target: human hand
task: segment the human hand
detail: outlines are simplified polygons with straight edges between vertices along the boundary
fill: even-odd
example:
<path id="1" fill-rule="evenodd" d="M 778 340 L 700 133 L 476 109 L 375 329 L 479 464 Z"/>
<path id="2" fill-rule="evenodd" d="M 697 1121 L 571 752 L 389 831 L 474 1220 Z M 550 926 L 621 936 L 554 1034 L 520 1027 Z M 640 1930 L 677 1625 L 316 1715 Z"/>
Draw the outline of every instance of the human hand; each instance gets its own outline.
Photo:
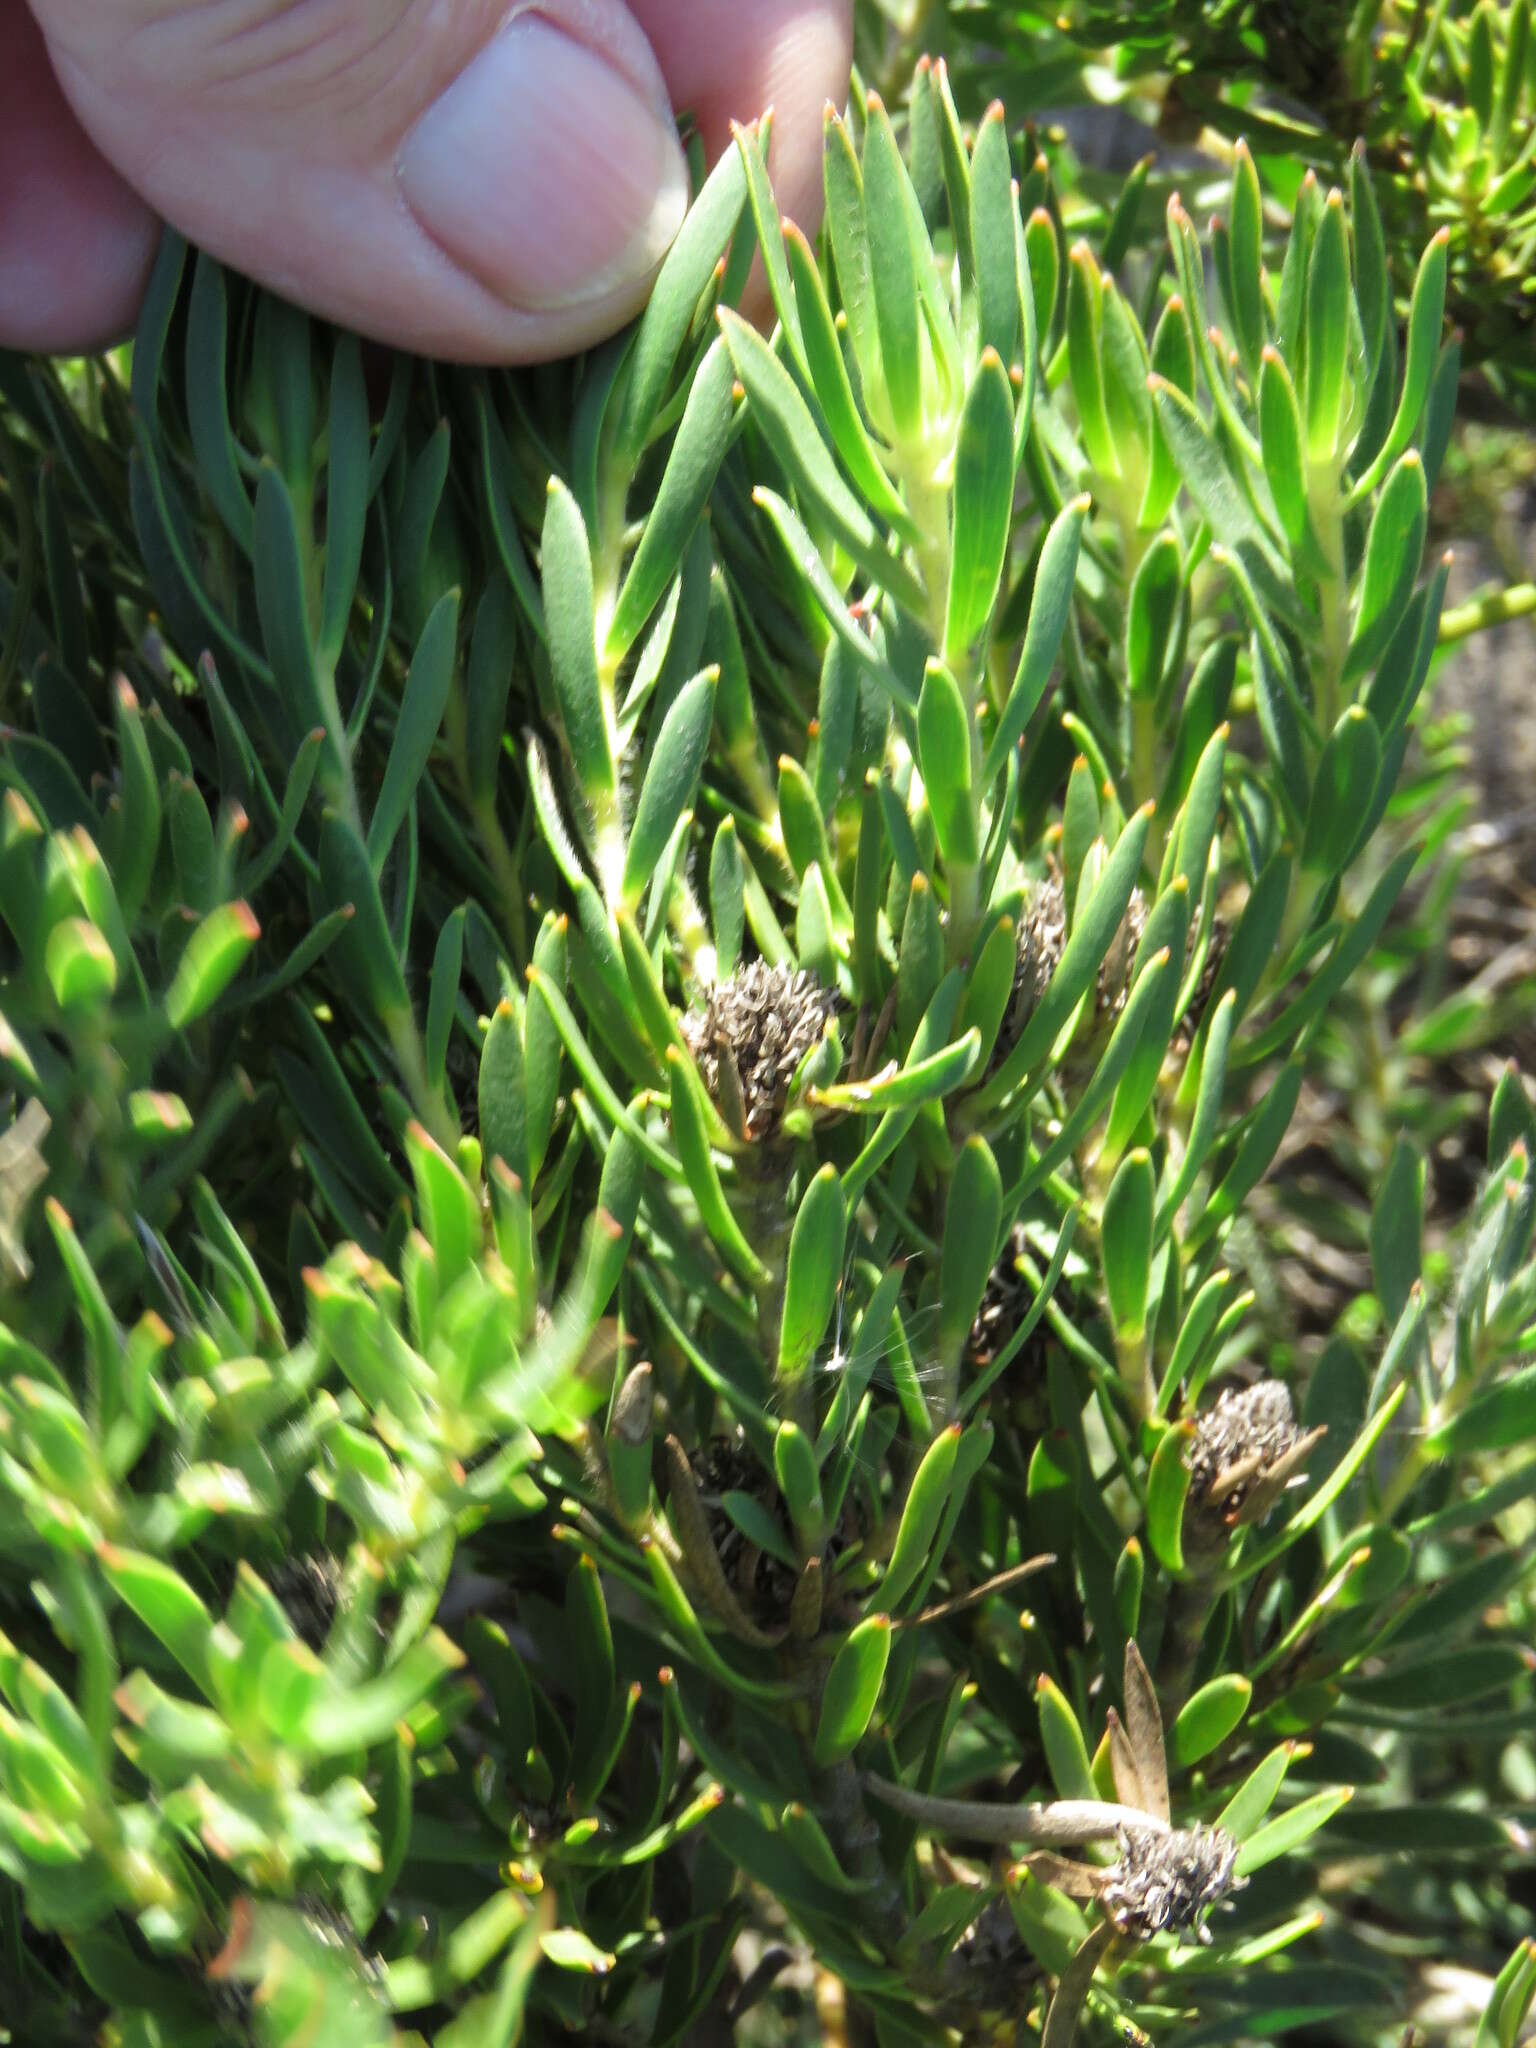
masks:
<path id="1" fill-rule="evenodd" d="M 227 262 L 314 311 L 393 345 L 468 360 L 537 360 L 569 352 L 613 332 L 638 309 L 685 209 L 688 181 L 671 109 L 692 110 L 712 159 L 729 143 L 729 123 L 775 107 L 771 165 L 783 211 L 807 223 L 818 216 L 822 105 L 844 95 L 851 56 L 851 0 L 369 0 L 0 0 L 0 345 L 60 352 L 100 347 L 132 325 L 164 219 Z"/>

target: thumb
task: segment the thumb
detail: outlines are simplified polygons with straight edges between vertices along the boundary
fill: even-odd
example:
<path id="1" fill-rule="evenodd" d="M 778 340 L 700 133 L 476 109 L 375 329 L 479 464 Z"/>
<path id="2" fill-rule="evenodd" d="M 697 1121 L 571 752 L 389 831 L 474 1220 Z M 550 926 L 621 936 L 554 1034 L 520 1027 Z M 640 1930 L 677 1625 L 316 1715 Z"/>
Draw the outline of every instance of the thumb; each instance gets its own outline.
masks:
<path id="1" fill-rule="evenodd" d="M 621 0 L 376 0 L 115 0 L 32 0 L 60 86 L 96 147 L 147 204 L 201 246 L 317 312 L 394 344 L 461 359 L 528 360 L 569 352 L 617 329 L 638 307 L 687 206 L 687 174 L 662 76 L 647 39 Z"/>

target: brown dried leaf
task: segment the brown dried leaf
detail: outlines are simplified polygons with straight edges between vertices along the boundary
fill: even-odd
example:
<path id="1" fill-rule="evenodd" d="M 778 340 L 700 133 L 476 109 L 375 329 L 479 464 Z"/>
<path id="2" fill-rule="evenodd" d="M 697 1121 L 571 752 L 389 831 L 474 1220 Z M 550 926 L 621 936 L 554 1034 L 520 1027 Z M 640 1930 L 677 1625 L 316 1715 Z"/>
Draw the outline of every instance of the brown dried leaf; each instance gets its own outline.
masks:
<path id="1" fill-rule="evenodd" d="M 1163 1724 L 1152 1678 L 1133 1639 L 1126 1646 L 1123 1680 L 1128 1734 L 1142 1788 L 1141 1809 L 1166 1824 L 1171 1817 Z"/>

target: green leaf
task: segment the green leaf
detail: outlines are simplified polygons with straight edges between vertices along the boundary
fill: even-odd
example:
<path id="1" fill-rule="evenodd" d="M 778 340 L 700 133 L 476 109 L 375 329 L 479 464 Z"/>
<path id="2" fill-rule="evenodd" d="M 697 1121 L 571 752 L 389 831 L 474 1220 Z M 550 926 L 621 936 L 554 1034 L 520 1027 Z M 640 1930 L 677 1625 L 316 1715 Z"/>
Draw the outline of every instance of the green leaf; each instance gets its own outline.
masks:
<path id="1" fill-rule="evenodd" d="M 511 1002 L 502 1000 L 492 1015 L 482 1046 L 478 1080 L 479 1131 L 485 1159 L 502 1158 L 526 1189 L 530 1183 L 527 1132 L 527 1103 L 522 1029 Z"/>
<path id="2" fill-rule="evenodd" d="M 846 124 L 829 104 L 824 119 L 823 177 L 826 225 L 843 310 L 867 408 L 879 425 L 888 419 L 873 290 L 870 247 L 865 224 L 863 175 Z"/>
<path id="3" fill-rule="evenodd" d="M 827 1675 L 813 1745 L 813 1759 L 818 1769 L 826 1769 L 850 1756 L 870 1725 L 883 1681 L 891 1647 L 891 1623 L 887 1615 L 875 1615 L 856 1625 L 839 1649 Z"/>
<path id="4" fill-rule="evenodd" d="M 958 1360 L 991 1274 L 1003 1228 L 1003 1190 L 1000 1172 L 990 1147 L 980 1134 L 972 1134 L 961 1149 L 949 1187 L 941 1252 L 939 1297 L 941 1308 L 938 1343 L 941 1358 Z"/>
<path id="5" fill-rule="evenodd" d="M 633 911 L 658 865 L 664 848 L 682 812 L 691 807 L 709 739 L 718 670 L 707 669 L 683 686 L 669 707 L 655 741 L 637 803 L 623 871 L 622 898 L 625 907 Z"/>
<path id="6" fill-rule="evenodd" d="M 604 661 L 615 666 L 634 642 L 679 567 L 734 431 L 733 368 L 723 341 L 717 340 L 707 352 L 692 382 L 680 425 L 606 632 Z"/>
<path id="7" fill-rule="evenodd" d="M 1086 904 L 1081 907 L 1054 974 L 999 1075 L 1022 1079 L 1047 1053 L 1094 980 L 1126 913 L 1139 873 L 1153 809 L 1149 802 L 1130 816 Z"/>
<path id="8" fill-rule="evenodd" d="M 689 1187 L 707 1231 L 738 1270 L 756 1287 L 766 1286 L 770 1276 L 733 1215 L 711 1152 L 712 1113 L 700 1081 L 689 1057 L 675 1046 L 666 1054 L 671 1083 L 670 1105 L 674 1137 Z"/>
<path id="9" fill-rule="evenodd" d="M 734 820 L 728 815 L 717 829 L 711 851 L 708 881 L 711 929 L 716 949 L 716 972 L 722 980 L 728 978 L 740 961 L 745 924 L 743 860 Z"/>
<path id="10" fill-rule="evenodd" d="M 785 346 L 801 379 L 811 381 L 799 320 L 797 303 L 791 288 L 785 254 L 781 220 L 767 168 L 767 137 L 763 123 L 732 124 L 732 134 L 746 171 L 749 203 L 757 236 L 758 250 Z"/>
<path id="11" fill-rule="evenodd" d="M 940 853 L 949 866 L 974 866 L 979 857 L 972 789 L 972 721 L 952 672 L 937 660 L 927 662 L 918 709 L 918 755 Z"/>
<path id="12" fill-rule="evenodd" d="M 320 659 L 333 669 L 345 644 L 362 558 L 371 485 L 371 431 L 360 341 L 354 334 L 339 334 L 332 361 L 327 435 L 326 502 L 323 581 L 318 646 Z"/>
<path id="13" fill-rule="evenodd" d="M 1102 331 L 1104 406 L 1118 471 L 1130 485 L 1138 504 L 1145 490 L 1154 432 L 1152 402 L 1146 385 L 1151 363 L 1139 324 L 1111 276 L 1102 280 Z"/>
<path id="14" fill-rule="evenodd" d="M 1228 310 L 1240 355 L 1250 380 L 1255 377 L 1264 341 L 1264 329 L 1261 275 L 1263 256 L 1262 199 L 1257 174 L 1246 141 L 1240 138 L 1235 146 L 1232 194 L 1228 214 L 1231 293 Z"/>
<path id="15" fill-rule="evenodd" d="M 1278 616 L 1295 618 L 1298 610 L 1294 591 L 1216 439 L 1190 399 L 1166 378 L 1154 372 L 1150 381 L 1158 421 L 1182 481 L 1195 504 L 1229 552 L 1238 558 L 1267 607 Z"/>
<path id="16" fill-rule="evenodd" d="M 288 487 L 274 465 L 265 463 L 258 482 L 254 509 L 253 564 L 256 605 L 264 644 L 276 686 L 292 726 L 301 732 L 320 727 L 328 734 L 322 770 L 326 789 L 333 794 L 339 791 L 346 767 L 334 696 L 328 704 L 321 685 L 310 628 L 303 561 L 297 518 Z"/>
<path id="17" fill-rule="evenodd" d="M 1352 148 L 1346 173 L 1353 238 L 1355 300 L 1359 310 L 1365 347 L 1365 370 L 1368 379 L 1374 378 L 1381 358 L 1387 325 L 1392 316 L 1391 290 L 1382 225 L 1367 167 L 1364 140 Z"/>
<path id="18" fill-rule="evenodd" d="M 1465 1408 L 1425 1436 L 1425 1449 L 1436 1458 L 1460 1458 L 1469 1454 L 1516 1446 L 1536 1435 L 1536 1366 L 1524 1368 L 1469 1402 Z"/>
<path id="19" fill-rule="evenodd" d="M 136 696 L 124 677 L 118 676 L 111 687 L 118 748 L 118 775 L 121 800 L 120 827 L 111 846 L 104 846 L 112 872 L 113 883 L 124 922 L 131 927 L 145 903 L 161 839 L 163 813 L 159 785 Z"/>
<path id="20" fill-rule="evenodd" d="M 310 1701 L 294 1737 L 295 1747 L 318 1757 L 339 1757 L 352 1751 L 369 1748 L 389 1737 L 401 1721 L 435 1691 L 441 1679 L 464 1664 L 463 1653 L 435 1627 L 383 1673 L 346 1689 L 327 1689 Z"/>
<path id="21" fill-rule="evenodd" d="M 186 313 L 186 397 L 187 421 L 201 482 L 223 523 L 247 558 L 253 552 L 254 522 L 250 498 L 240 474 L 234 438 L 230 428 L 226 374 L 227 348 L 227 297 L 222 266 L 206 252 L 197 253 Z"/>
<path id="22" fill-rule="evenodd" d="M 1151 703 L 1159 692 L 1176 638 L 1176 630 L 1183 594 L 1182 560 L 1178 541 L 1170 531 L 1157 534 L 1136 568 L 1128 600 L 1126 628 L 1126 686 L 1133 701 Z"/>
<path id="23" fill-rule="evenodd" d="M 213 1617 L 197 1595 L 173 1568 L 150 1556 L 105 1544 L 97 1554 L 102 1573 L 114 1592 L 168 1652 L 205 1696 L 212 1699 L 208 1649 L 214 1626 Z"/>
<path id="24" fill-rule="evenodd" d="M 459 593 L 452 589 L 440 598 L 428 616 L 415 649 L 402 695 L 384 778 L 368 829 L 366 849 L 376 876 L 382 869 L 422 780 L 445 713 L 455 671 Z"/>
<path id="25" fill-rule="evenodd" d="M 896 436 L 901 441 L 916 441 L 923 428 L 921 322 L 914 246 L 910 223 L 911 187 L 890 120 L 882 104 L 871 94 L 866 120 L 862 165 L 865 235 L 884 383 Z"/>
<path id="26" fill-rule="evenodd" d="M 1293 551 L 1301 547 L 1308 525 L 1306 458 L 1303 446 L 1301 414 L 1295 390 L 1284 362 L 1277 350 L 1267 345 L 1263 350 L 1258 382 L 1259 423 L 1264 470 L 1283 531 Z"/>
<path id="27" fill-rule="evenodd" d="M 1349 502 L 1357 502 L 1373 491 L 1412 440 L 1427 400 L 1439 356 L 1447 277 L 1449 232 L 1444 226 L 1435 233 L 1418 266 L 1409 309 L 1407 356 L 1398 408 L 1380 450 L 1351 491 Z"/>
<path id="28" fill-rule="evenodd" d="M 1014 486 L 1014 434 L 1012 398 L 1007 370 L 996 349 L 989 347 L 983 352 L 966 394 L 956 440 L 949 584 L 944 640 L 947 659 L 958 663 L 987 625 L 1000 581 L 1009 537 Z"/>
<path id="29" fill-rule="evenodd" d="M 1102 1220 L 1101 1253 L 1107 1305 L 1118 1345 L 1137 1346 L 1144 1335 L 1152 1253 L 1156 1179 L 1149 1152 L 1140 1147 L 1125 1156 L 1105 1196 Z"/>
<path id="30" fill-rule="evenodd" d="M 1146 1530 L 1149 1546 L 1164 1569 L 1176 1575 L 1183 1572 L 1182 1533 L 1183 1515 L 1191 1478 L 1184 1454 L 1193 1438 L 1193 1425 L 1182 1423 L 1171 1426 L 1160 1439 L 1149 1466 L 1147 1489 Z"/>
<path id="31" fill-rule="evenodd" d="M 1104 286 L 1097 264 L 1087 243 L 1079 240 L 1070 251 L 1067 284 L 1066 341 L 1070 379 L 1083 445 L 1092 467 L 1099 477 L 1111 482 L 1120 476 L 1120 466 L 1108 419 L 1104 383 L 1103 311 Z"/>
<path id="32" fill-rule="evenodd" d="M 1035 1688 L 1041 1738 L 1049 1773 L 1059 1795 L 1062 1799 L 1097 1801 L 1098 1797 L 1083 1731 L 1067 1697 L 1049 1676 L 1041 1673 Z"/>
<path id="33" fill-rule="evenodd" d="M 1367 816 L 1380 772 L 1380 737 L 1374 719 L 1358 705 L 1351 705 L 1329 735 L 1313 781 L 1313 796 L 1307 812 L 1307 834 L 1300 849 L 1300 866 L 1315 877 L 1330 882 L 1352 853 L 1360 835 L 1360 819 Z"/>
<path id="34" fill-rule="evenodd" d="M 836 1168 L 828 1163 L 812 1178 L 797 1212 L 790 1239 L 778 1350 L 778 1370 L 782 1377 L 796 1378 L 808 1368 L 830 1320 L 842 1271 L 847 1212 L 843 1190 Z"/>
<path id="35" fill-rule="evenodd" d="M 650 291 L 635 338 L 614 439 L 614 458 L 621 474 L 634 468 L 666 395 L 677 357 L 719 260 L 732 239 L 747 198 L 745 164 L 737 149 L 725 149 L 684 219 Z"/>
<path id="36" fill-rule="evenodd" d="M 842 479 L 804 401 L 789 374 L 757 331 L 730 310 L 722 309 L 717 317 L 736 373 L 781 465 L 798 491 L 826 523 L 839 543 L 869 576 L 919 616 L 926 613 L 926 596 L 910 570 L 887 547 L 861 504 Z"/>
<path id="37" fill-rule="evenodd" d="M 813 250 L 797 226 L 783 222 L 784 246 L 799 315 L 810 380 L 835 449 L 872 512 L 910 540 L 920 538 L 920 532 L 884 469 L 874 444 L 859 413 L 842 348 Z"/>
<path id="38" fill-rule="evenodd" d="M 1271 1083 L 1243 1135 L 1228 1171 L 1203 1204 L 1185 1242 L 1191 1252 L 1209 1239 L 1238 1209 L 1266 1172 L 1276 1156 L 1296 1108 L 1304 1076 L 1304 1063 L 1295 1059 L 1283 1067 Z"/>
<path id="39" fill-rule="evenodd" d="M 246 904 L 238 902 L 221 905 L 200 922 L 186 944 L 164 999 L 165 1015 L 172 1028 L 179 1031 L 205 1013 L 231 983 L 260 934 L 260 927 Z"/>
<path id="40" fill-rule="evenodd" d="M 517 600 L 504 573 L 494 572 L 476 609 L 464 679 L 465 728 L 464 751 L 473 801 L 489 809 L 494 806 L 507 723 L 507 707 L 517 648 Z"/>
<path id="41" fill-rule="evenodd" d="M 906 708 L 915 710 L 917 700 L 909 685 L 887 664 L 873 642 L 859 626 L 803 522 L 787 501 L 765 486 L 753 490 L 753 502 L 766 514 L 793 568 L 835 632 L 881 687 Z M 884 568 L 869 571 L 914 611 L 925 610 L 924 594 L 894 557 L 883 557 Z"/>
<path id="42" fill-rule="evenodd" d="M 589 800 L 613 800 L 617 783 L 595 646 L 595 601 L 587 531 L 575 497 L 558 477 L 550 478 L 542 540 L 543 597 L 552 676 L 560 718 L 580 785 Z"/>
<path id="43" fill-rule="evenodd" d="M 1043 543 L 1037 568 L 1024 644 L 1016 674 L 987 752 L 981 786 L 989 787 L 1018 743 L 1039 704 L 1054 665 L 1071 606 L 1082 531 L 1091 501 L 1086 494 L 1071 501 L 1052 523 Z"/>
<path id="44" fill-rule="evenodd" d="M 1005 366 L 1013 362 L 1020 331 L 1020 306 L 1017 257 L 1018 205 L 1013 186 L 1006 117 L 1001 103 L 993 101 L 978 124 L 969 169 L 969 226 L 978 311 L 978 340 L 982 351 L 994 350 Z"/>
<path id="45" fill-rule="evenodd" d="M 44 967 L 56 1003 L 62 1011 L 72 1014 L 105 1008 L 117 986 L 117 964 L 111 946 L 95 925 L 83 917 L 62 917 L 49 933 L 44 950 Z"/>
<path id="46" fill-rule="evenodd" d="M 1375 665 L 1406 613 L 1422 557 L 1427 523 L 1428 494 L 1424 466 L 1416 450 L 1409 449 L 1390 473 L 1373 512 L 1367 540 L 1355 621 L 1343 671 L 1345 681 L 1358 676 Z"/>
<path id="47" fill-rule="evenodd" d="M 1424 1157 L 1406 1136 L 1399 1136 L 1373 1205 L 1370 1228 L 1372 1268 L 1377 1295 L 1388 1322 L 1394 1325 L 1406 1306 L 1413 1285 L 1421 1276 L 1425 1175 Z"/>
<path id="48" fill-rule="evenodd" d="M 1348 240 L 1341 193 L 1330 191 L 1313 239 L 1307 271 L 1305 383 L 1308 455 L 1313 464 L 1330 462 L 1336 450 L 1347 375 L 1346 350 L 1350 286 Z"/>
<path id="49" fill-rule="evenodd" d="M 955 1091 L 972 1074 L 979 1058 L 979 1033 L 970 1029 L 958 1040 L 929 1055 L 918 1057 L 910 1055 L 904 1066 L 868 1082 L 850 1081 L 811 1090 L 811 1098 L 817 1105 L 830 1109 L 871 1113 L 911 1109 Z M 917 1050 L 918 1038 L 913 1038 L 913 1055 Z"/>
<path id="50" fill-rule="evenodd" d="M 1290 1766 L 1297 1756 L 1297 1745 L 1287 1742 L 1272 1750 L 1251 1770 L 1218 1816 L 1216 1824 L 1240 1843 L 1252 1836 L 1271 1807 Z"/>
<path id="51" fill-rule="evenodd" d="M 461 985 L 466 906 L 461 904 L 445 919 L 435 947 L 430 980 L 424 1046 L 428 1082 L 435 1089 L 441 1089 L 445 1083 L 448 1049 Z"/>
<path id="52" fill-rule="evenodd" d="M 1206 1683 L 1185 1703 L 1174 1723 L 1169 1739 L 1169 1761 L 1177 1768 L 1189 1768 L 1219 1748 L 1233 1732 L 1246 1714 L 1254 1690 L 1250 1681 L 1238 1673 L 1226 1673 Z"/>
<path id="53" fill-rule="evenodd" d="M 950 1497 L 963 1430 L 956 1422 L 940 1432 L 930 1441 L 914 1474 L 904 1502 L 893 1546 L 877 1589 L 869 1596 L 888 1612 L 894 1612 L 928 1568 L 933 1546 Z"/>
<path id="54" fill-rule="evenodd" d="M 775 1434 L 773 1446 L 773 1466 L 778 1485 L 803 1554 L 815 1554 L 823 1541 L 825 1517 L 817 1457 L 811 1439 L 792 1421 L 784 1421 Z"/>
<path id="55" fill-rule="evenodd" d="M 1307 816 L 1310 788 L 1300 723 L 1297 715 L 1294 687 L 1284 663 L 1284 656 L 1269 634 L 1255 628 L 1250 638 L 1250 655 L 1253 675 L 1255 708 L 1265 746 L 1278 773 L 1281 792 L 1298 818 Z M 1212 549 L 1212 560 L 1224 560 L 1225 550 Z"/>
<path id="56" fill-rule="evenodd" d="M 410 1006 L 399 961 L 389 930 L 373 869 L 362 840 L 343 817 L 328 810 L 322 820 L 319 842 L 320 889 L 328 910 L 350 905 L 354 913 L 335 943 L 334 956 L 343 970 L 349 997 L 382 1020 L 398 1022 L 409 1016 Z"/>
<path id="57" fill-rule="evenodd" d="M 1313 1795 L 1260 1827 L 1242 1841 L 1235 1869 L 1236 1876 L 1246 1877 L 1300 1847 L 1353 1797 L 1353 1787 L 1344 1786 L 1325 1790 Z"/>

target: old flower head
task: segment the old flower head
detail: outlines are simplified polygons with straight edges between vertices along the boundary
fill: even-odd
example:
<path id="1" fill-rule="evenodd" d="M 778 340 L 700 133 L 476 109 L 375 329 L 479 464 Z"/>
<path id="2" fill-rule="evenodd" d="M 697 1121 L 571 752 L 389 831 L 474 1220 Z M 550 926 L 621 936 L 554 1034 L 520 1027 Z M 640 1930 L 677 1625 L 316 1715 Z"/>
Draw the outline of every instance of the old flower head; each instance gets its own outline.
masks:
<path id="1" fill-rule="evenodd" d="M 1265 1378 L 1248 1387 L 1225 1389 L 1213 1407 L 1197 1418 L 1188 1460 L 1190 1475 L 1189 1507 L 1192 1515 L 1213 1533 L 1258 1523 L 1271 1510 L 1326 1431 L 1320 1427 L 1304 1433 L 1298 1429 L 1288 1389 L 1280 1382 Z"/>
<path id="2" fill-rule="evenodd" d="M 775 1136 L 786 1105 L 790 1083 L 802 1059 L 822 1039 L 838 998 L 809 971 L 753 961 L 711 990 L 707 1006 L 683 1020 L 683 1034 L 711 1095 L 739 1136 L 757 1141 Z"/>
<path id="3" fill-rule="evenodd" d="M 1193 1928 L 1204 1943 L 1211 1939 L 1203 1918 L 1212 1906 L 1245 1883 L 1234 1873 L 1239 1844 L 1219 1827 L 1198 1825 L 1188 1829 L 1163 1829 L 1122 1826 L 1116 1831 L 1117 1861 L 1104 1874 L 1098 1902 L 1117 1930 L 1141 1942 L 1163 1932 Z"/>

